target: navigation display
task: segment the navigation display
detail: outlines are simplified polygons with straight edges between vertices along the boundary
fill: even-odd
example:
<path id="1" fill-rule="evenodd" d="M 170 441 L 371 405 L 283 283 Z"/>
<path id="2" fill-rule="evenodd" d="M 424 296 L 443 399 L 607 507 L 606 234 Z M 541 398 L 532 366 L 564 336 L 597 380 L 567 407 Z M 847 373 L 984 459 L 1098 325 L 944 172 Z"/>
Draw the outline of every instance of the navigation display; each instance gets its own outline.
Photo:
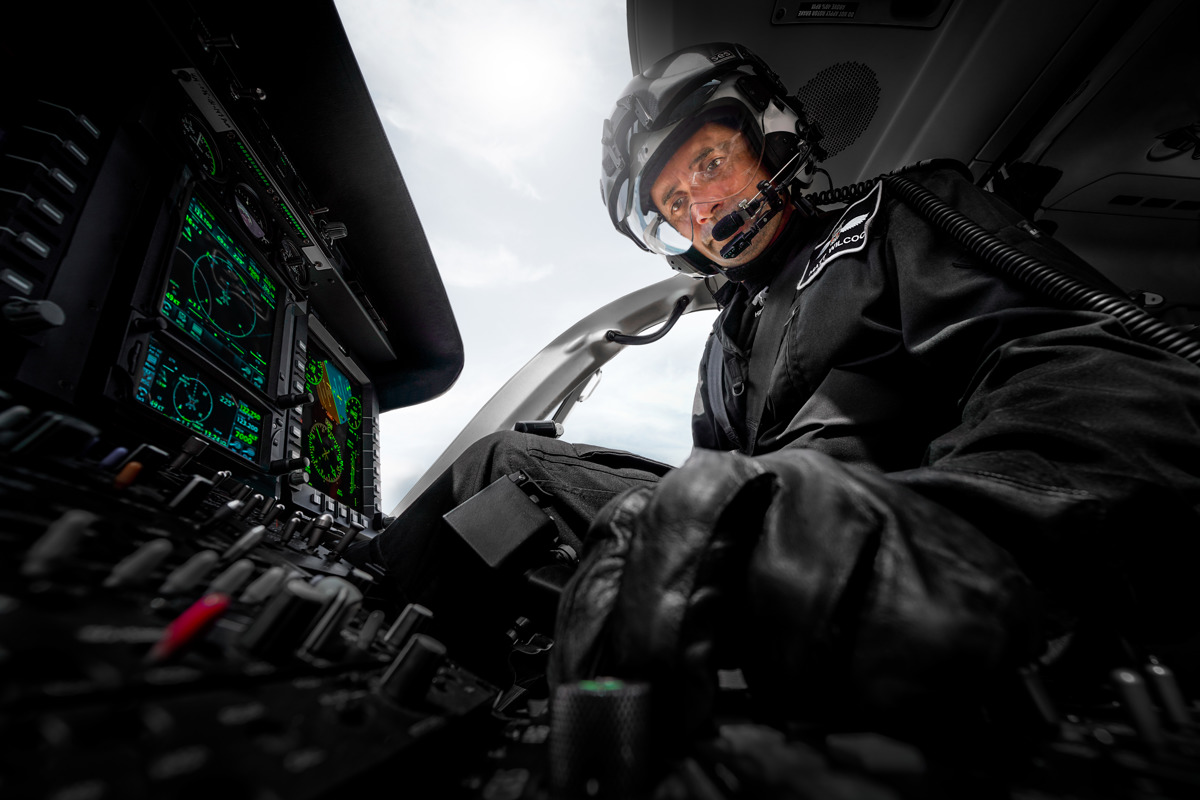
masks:
<path id="1" fill-rule="evenodd" d="M 356 511 L 363 511 L 362 471 L 362 432 L 363 394 L 362 387 L 347 375 L 309 338 L 306 370 L 306 388 L 316 397 L 316 401 L 305 406 L 303 414 L 303 455 L 309 458 L 310 486 Z"/>
<path id="2" fill-rule="evenodd" d="M 136 392 L 137 400 L 166 417 L 250 461 L 257 463 L 266 425 L 264 411 L 226 385 L 226 381 L 201 367 L 166 343 L 152 336 L 148 340 L 147 356 Z"/>
<path id="3" fill-rule="evenodd" d="M 190 199 L 169 271 L 168 280 L 161 306 L 162 314 L 181 331 L 210 352 L 234 373 L 259 390 L 265 390 L 273 343 L 277 306 L 277 286 L 250 254 L 234 240 L 215 213 L 196 195 Z"/>

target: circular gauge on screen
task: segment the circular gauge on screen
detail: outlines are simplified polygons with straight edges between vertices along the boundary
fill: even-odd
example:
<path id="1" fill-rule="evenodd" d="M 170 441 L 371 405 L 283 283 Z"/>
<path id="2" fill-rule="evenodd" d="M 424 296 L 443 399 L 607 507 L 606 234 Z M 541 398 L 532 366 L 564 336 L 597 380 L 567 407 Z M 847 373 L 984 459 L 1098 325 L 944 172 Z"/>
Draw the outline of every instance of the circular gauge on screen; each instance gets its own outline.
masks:
<path id="1" fill-rule="evenodd" d="M 267 219 L 260 201 L 256 193 L 248 186 L 244 184 L 237 184 L 233 190 L 233 198 L 236 214 L 244 229 L 257 241 L 266 240 Z"/>
<path id="2" fill-rule="evenodd" d="M 325 366 L 323 360 L 316 358 L 310 357 L 307 362 L 305 371 L 306 383 L 309 387 L 315 387 L 322 383 L 325 379 Z"/>
<path id="3" fill-rule="evenodd" d="M 236 265 L 223 254 L 215 250 L 199 257 L 193 262 L 192 277 L 192 292 L 204 314 L 215 328 L 232 338 L 244 338 L 254 332 L 258 318 L 252 290 Z"/>
<path id="4" fill-rule="evenodd" d="M 189 159 L 199 172 L 207 178 L 220 180 L 223 174 L 223 161 L 214 135 L 208 125 L 198 116 L 190 112 L 184 112 L 180 118 L 180 133 Z"/>
<path id="5" fill-rule="evenodd" d="M 212 394 L 208 388 L 200 379 L 184 375 L 180 375 L 173 391 L 173 402 L 180 417 L 190 423 L 203 423 L 211 414 L 213 407 Z"/>
<path id="6" fill-rule="evenodd" d="M 331 483 L 335 481 L 341 476 L 344 466 L 342 449 L 334 433 L 332 421 L 324 420 L 313 425 L 308 434 L 308 444 L 310 468 L 326 482 Z"/>
<path id="7" fill-rule="evenodd" d="M 345 407 L 348 427 L 352 431 L 357 431 L 361 427 L 362 417 L 362 402 L 360 398 L 352 396 L 346 402 Z"/>

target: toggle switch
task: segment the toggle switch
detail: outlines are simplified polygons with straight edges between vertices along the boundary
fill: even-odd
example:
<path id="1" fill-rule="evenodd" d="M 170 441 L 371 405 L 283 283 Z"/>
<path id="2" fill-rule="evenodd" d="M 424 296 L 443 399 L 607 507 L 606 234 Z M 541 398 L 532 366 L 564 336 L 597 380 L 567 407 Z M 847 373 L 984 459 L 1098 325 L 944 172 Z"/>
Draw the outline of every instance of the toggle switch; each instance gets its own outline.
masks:
<path id="1" fill-rule="evenodd" d="M 264 503 L 265 499 L 264 495 L 260 493 L 255 493 L 244 499 L 242 508 L 238 511 L 238 516 L 244 519 L 249 517 L 258 507 Z"/>
<path id="2" fill-rule="evenodd" d="M 225 503 L 216 510 L 213 515 L 199 525 L 199 529 L 203 531 L 209 531 L 215 529 L 224 522 L 236 517 L 242 506 L 242 500 L 232 499 Z"/>
<path id="3" fill-rule="evenodd" d="M 286 521 L 280 533 L 280 540 L 285 546 L 291 540 L 300 524 L 301 520 L 298 516 L 294 515 Z"/>
<path id="4" fill-rule="evenodd" d="M 328 560 L 337 560 L 341 558 L 350 545 L 354 543 L 358 537 L 358 534 L 364 529 L 362 525 L 352 523 L 328 556 Z"/>
<path id="5" fill-rule="evenodd" d="M 306 546 L 309 551 L 315 550 L 319 545 L 322 538 L 332 527 L 333 518 L 330 514 L 326 513 L 316 518 L 309 531 Z"/>
<path id="6" fill-rule="evenodd" d="M 263 510 L 262 524 L 269 528 L 284 511 L 286 508 L 273 497 L 269 499 L 267 506 Z"/>
<path id="7" fill-rule="evenodd" d="M 385 620 L 386 613 L 380 609 L 375 609 L 368 616 L 360 630 L 355 640 L 355 646 L 361 650 L 368 650 L 375 639 Z"/>

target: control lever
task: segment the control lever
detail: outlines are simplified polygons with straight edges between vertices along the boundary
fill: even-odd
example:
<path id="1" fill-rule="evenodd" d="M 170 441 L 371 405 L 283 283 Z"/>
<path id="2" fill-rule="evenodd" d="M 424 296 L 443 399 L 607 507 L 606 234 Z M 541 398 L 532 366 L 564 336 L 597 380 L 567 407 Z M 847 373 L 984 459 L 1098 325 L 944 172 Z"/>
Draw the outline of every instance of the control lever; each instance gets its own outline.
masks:
<path id="1" fill-rule="evenodd" d="M 1152 657 L 1151 662 L 1145 669 L 1147 682 L 1152 688 L 1171 727 L 1177 730 L 1188 730 L 1192 724 L 1192 716 L 1182 691 L 1172 671 Z"/>
<path id="2" fill-rule="evenodd" d="M 412 706 L 421 704 L 439 668 L 446 657 L 447 651 L 443 643 L 424 634 L 414 634 L 383 675 L 377 687 L 378 692 L 404 706 Z"/>
<path id="3" fill-rule="evenodd" d="M 1131 669 L 1120 668 L 1113 671 L 1111 677 L 1123 706 L 1143 745 L 1152 753 L 1160 753 L 1165 746 L 1166 739 L 1163 729 L 1145 682 L 1139 674 Z"/>
<path id="4" fill-rule="evenodd" d="M 191 436 L 181 445 L 180 452 L 168 466 L 169 469 L 177 471 L 182 470 L 194 457 L 198 456 L 207 449 L 208 443 L 199 437 L 195 436 Z"/>
<path id="5" fill-rule="evenodd" d="M 306 470 L 310 463 L 308 457 L 298 457 L 296 458 L 281 459 L 271 462 L 268 468 L 268 474 L 274 476 L 296 471 L 301 470 Z"/>
<path id="6" fill-rule="evenodd" d="M 65 560 L 73 554 L 91 526 L 99 518 L 94 514 L 85 510 L 76 509 L 64 512 L 59 518 L 49 525 L 46 531 L 33 545 L 27 553 L 22 564 L 21 573 L 28 577 L 43 577 L 51 573 Z"/>
<path id="7" fill-rule="evenodd" d="M 273 498 L 271 498 L 271 501 L 264 510 L 263 516 L 261 522 L 264 526 L 269 528 L 284 511 L 284 506 Z"/>
<path id="8" fill-rule="evenodd" d="M 240 597 L 239 602 L 252 605 L 263 602 L 272 596 L 281 588 L 290 573 L 282 566 L 276 565 L 271 567 L 248 585 Z"/>
<path id="9" fill-rule="evenodd" d="M 23 298 L 10 299 L 0 309 L 0 317 L 12 332 L 21 335 L 30 335 L 61 326 L 67 319 L 62 308 L 50 300 L 30 300 Z"/>
<path id="10" fill-rule="evenodd" d="M 275 401 L 279 407 L 285 409 L 289 409 L 300 408 L 315 401 L 315 396 L 310 392 L 297 392 L 278 396 Z"/>
<path id="11" fill-rule="evenodd" d="M 312 523 L 308 532 L 308 537 L 306 545 L 309 551 L 315 550 L 319 545 L 322 538 L 332 527 L 333 518 L 330 514 L 326 513 L 321 515 Z"/>
<path id="12" fill-rule="evenodd" d="M 400 649 L 410 637 L 422 631 L 433 618 L 432 612 L 424 606 L 409 603 L 403 610 L 383 637 L 382 642 L 385 648 L 395 651 Z"/>
<path id="13" fill-rule="evenodd" d="M 144 544 L 113 567 L 103 584 L 107 588 L 123 587 L 136 584 L 148 577 L 165 559 L 173 550 L 173 543 L 168 539 L 153 539 Z"/>
<path id="14" fill-rule="evenodd" d="M 351 544 L 355 542 L 359 533 L 365 527 L 356 523 L 351 523 L 348 530 L 333 549 L 327 558 L 330 560 L 339 560 Z"/>

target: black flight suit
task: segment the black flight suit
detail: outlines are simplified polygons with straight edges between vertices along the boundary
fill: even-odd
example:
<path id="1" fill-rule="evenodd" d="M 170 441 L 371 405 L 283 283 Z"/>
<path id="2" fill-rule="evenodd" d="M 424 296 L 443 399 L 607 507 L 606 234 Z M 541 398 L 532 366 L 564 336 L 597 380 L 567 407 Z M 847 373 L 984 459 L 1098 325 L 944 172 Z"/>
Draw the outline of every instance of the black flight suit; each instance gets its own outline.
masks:
<path id="1" fill-rule="evenodd" d="M 1163 655 L 1180 672 L 1194 674 L 1199 582 L 1192 577 L 1200 548 L 1200 367 L 1129 337 L 1115 317 L 1063 309 L 991 270 L 879 186 L 839 214 L 794 219 L 745 281 L 726 284 L 717 299 L 724 304 L 700 367 L 692 457 L 650 489 L 632 489 L 604 509 L 589 534 L 589 553 L 564 594 L 552 672 L 556 683 L 602 672 L 647 680 L 660 687 L 661 726 L 689 731 L 710 711 L 713 668 L 729 641 L 752 690 L 783 718 L 832 721 L 944 735 L 997 681 L 1036 659 L 1066 663 L 1063 651 L 1108 670 L 1114 662 L 1092 657 L 1103 648 Z M 905 174 L 1005 242 L 1092 286 L 1110 288 L 1100 275 L 969 180 L 965 169 L 942 166 Z"/>

